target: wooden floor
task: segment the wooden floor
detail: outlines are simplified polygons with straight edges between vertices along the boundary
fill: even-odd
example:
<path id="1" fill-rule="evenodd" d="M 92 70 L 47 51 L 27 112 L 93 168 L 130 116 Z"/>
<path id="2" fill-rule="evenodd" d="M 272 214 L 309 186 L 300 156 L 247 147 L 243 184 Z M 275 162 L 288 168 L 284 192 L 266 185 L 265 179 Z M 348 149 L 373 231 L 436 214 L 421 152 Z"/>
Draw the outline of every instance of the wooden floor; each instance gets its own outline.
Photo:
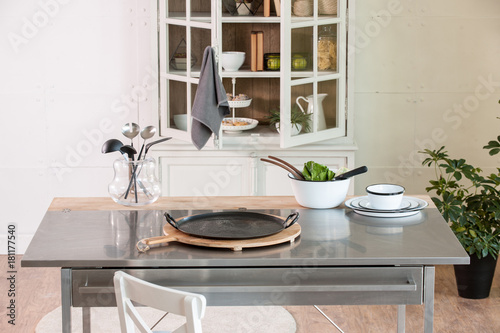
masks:
<path id="1" fill-rule="evenodd" d="M 434 332 L 452 332 L 456 333 L 465 332 L 495 333 L 500 332 L 500 268 L 498 267 L 489 299 L 471 300 L 461 298 L 457 296 L 456 288 L 452 266 L 436 267 L 435 309 Z M 58 268 L 18 268 L 16 284 L 16 327 L 8 325 L 6 313 L 8 282 L 6 277 L 7 267 L 7 256 L 0 256 L 0 268 L 1 272 L 0 287 L 0 332 L 25 333 L 33 332 L 39 320 L 46 314 L 60 305 L 60 272 Z M 396 306 L 320 306 L 321 310 L 326 314 L 346 333 L 357 332 L 396 332 Z M 302 307 L 286 307 L 296 319 L 299 333 L 309 333 L 338 332 L 335 327 L 312 306 Z M 423 332 L 423 306 L 417 305 L 407 306 L 406 315 L 406 332 Z M 17 262 L 20 267 L 21 256 L 17 256 Z"/>

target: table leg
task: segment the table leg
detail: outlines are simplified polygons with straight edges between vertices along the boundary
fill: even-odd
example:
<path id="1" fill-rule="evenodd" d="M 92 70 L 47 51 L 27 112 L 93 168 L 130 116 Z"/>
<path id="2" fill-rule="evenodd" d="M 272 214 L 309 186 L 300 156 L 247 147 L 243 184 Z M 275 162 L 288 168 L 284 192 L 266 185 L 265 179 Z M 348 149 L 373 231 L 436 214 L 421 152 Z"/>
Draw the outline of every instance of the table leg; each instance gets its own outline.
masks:
<path id="1" fill-rule="evenodd" d="M 83 333 L 91 333 L 91 308 L 89 307 L 83 307 L 82 310 L 82 323 Z"/>
<path id="2" fill-rule="evenodd" d="M 61 299 L 62 321 L 62 333 L 71 333 L 71 307 L 72 303 L 71 294 L 71 269 L 67 268 L 61 268 Z"/>
<path id="3" fill-rule="evenodd" d="M 424 330 L 425 333 L 432 333 L 433 331 L 434 302 L 435 273 L 435 266 L 425 266 L 424 269 Z"/>
<path id="4" fill-rule="evenodd" d="M 405 323 L 406 309 L 406 305 L 402 304 L 404 305 L 398 305 L 397 318 L 397 332 L 400 333 L 404 333 L 405 331 Z"/>

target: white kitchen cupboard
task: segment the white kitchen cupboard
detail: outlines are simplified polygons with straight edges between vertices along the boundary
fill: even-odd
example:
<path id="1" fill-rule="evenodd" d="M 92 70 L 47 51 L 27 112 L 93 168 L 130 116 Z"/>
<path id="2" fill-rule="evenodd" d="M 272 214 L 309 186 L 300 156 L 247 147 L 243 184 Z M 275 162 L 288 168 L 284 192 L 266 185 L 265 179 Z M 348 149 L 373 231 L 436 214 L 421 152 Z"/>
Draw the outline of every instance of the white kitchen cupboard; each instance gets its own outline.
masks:
<path id="1" fill-rule="evenodd" d="M 164 195 L 278 195 L 291 194 L 287 178 L 278 167 L 265 164 L 258 159 L 270 155 L 287 157 L 299 168 L 310 159 L 333 167 L 354 167 L 354 152 L 356 148 L 353 140 L 352 99 L 353 55 L 348 56 L 347 47 L 354 39 L 353 28 L 348 19 L 354 13 L 354 1 L 338 0 L 337 14 L 320 14 L 320 2 L 333 0 L 314 0 L 311 16 L 295 16 L 294 1 L 281 1 L 281 16 L 263 17 L 262 8 L 254 16 L 230 15 L 219 0 L 163 0 L 157 2 L 157 58 L 159 73 L 158 109 L 155 115 L 162 136 L 170 136 L 176 139 L 157 147 L 155 153 L 159 159 Z M 190 113 L 196 90 L 203 51 L 208 44 L 213 47 L 219 60 L 222 51 L 245 51 L 247 55 L 244 65 L 236 72 L 225 72 L 219 63 L 219 71 L 227 92 L 246 93 L 253 99 L 250 108 L 235 109 L 236 116 L 255 119 L 262 123 L 271 108 L 279 107 L 282 121 L 280 134 L 266 124 L 238 134 L 220 131 L 218 140 L 214 140 L 201 151 L 195 150 L 190 142 Z M 250 71 L 250 31 L 264 31 L 264 53 L 280 53 L 280 71 Z M 311 130 L 293 136 L 290 123 L 290 109 L 299 103 L 311 116 Z M 212 190 L 215 172 L 222 170 L 230 162 L 234 162 L 237 170 L 228 179 L 230 185 Z M 324 39 L 325 31 L 333 36 L 329 51 L 335 55 L 329 67 L 322 63 L 325 50 L 319 41 Z M 296 55 L 304 56 L 308 61 L 305 69 L 292 69 L 292 61 Z M 181 125 L 182 117 L 186 123 Z"/>

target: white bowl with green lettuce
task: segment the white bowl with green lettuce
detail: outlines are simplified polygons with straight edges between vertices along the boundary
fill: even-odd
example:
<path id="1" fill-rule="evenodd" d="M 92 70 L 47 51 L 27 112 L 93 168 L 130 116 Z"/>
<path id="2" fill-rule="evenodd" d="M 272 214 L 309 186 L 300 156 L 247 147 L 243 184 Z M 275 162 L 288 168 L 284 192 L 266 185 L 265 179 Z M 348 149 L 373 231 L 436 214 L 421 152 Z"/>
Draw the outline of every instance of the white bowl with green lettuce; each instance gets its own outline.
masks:
<path id="1" fill-rule="evenodd" d="M 343 203 L 347 195 L 350 183 L 350 177 L 367 171 L 366 167 L 357 168 L 350 171 L 346 168 L 341 168 L 335 171 L 330 169 L 325 165 L 310 161 L 305 163 L 302 173 L 304 180 L 298 179 L 291 174 L 288 175 L 290 179 L 294 195 L 298 203 L 302 206 L 309 208 L 322 209 L 333 208 L 338 206 Z"/>

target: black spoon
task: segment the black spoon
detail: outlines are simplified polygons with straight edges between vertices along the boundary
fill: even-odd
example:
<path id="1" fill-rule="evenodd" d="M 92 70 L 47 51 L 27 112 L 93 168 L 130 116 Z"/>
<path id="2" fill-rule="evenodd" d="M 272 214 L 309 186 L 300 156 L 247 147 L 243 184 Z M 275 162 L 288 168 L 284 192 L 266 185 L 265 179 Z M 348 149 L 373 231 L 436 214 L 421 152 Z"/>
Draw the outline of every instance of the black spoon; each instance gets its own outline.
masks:
<path id="1" fill-rule="evenodd" d="M 364 173 L 368 171 L 368 169 L 366 166 L 363 166 L 359 167 L 341 174 L 333 178 L 332 180 L 342 180 Z"/>
<path id="2" fill-rule="evenodd" d="M 103 145 L 101 149 L 101 152 L 105 154 L 112 152 L 119 151 L 123 144 L 120 140 L 116 139 L 108 139 Z"/>
<path id="3" fill-rule="evenodd" d="M 120 152 L 125 156 L 127 157 L 127 160 L 133 160 L 134 158 L 134 156 L 137 152 L 135 148 L 129 145 L 123 145 L 123 146 L 119 148 Z"/>

